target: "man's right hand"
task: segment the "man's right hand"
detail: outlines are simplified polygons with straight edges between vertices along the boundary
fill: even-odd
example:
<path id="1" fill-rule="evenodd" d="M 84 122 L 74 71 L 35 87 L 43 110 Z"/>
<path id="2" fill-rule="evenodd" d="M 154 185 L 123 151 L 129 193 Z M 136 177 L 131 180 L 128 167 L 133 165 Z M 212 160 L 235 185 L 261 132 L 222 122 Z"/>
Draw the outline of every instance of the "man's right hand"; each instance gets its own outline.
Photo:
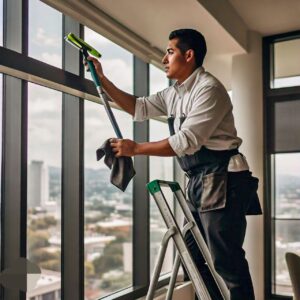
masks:
<path id="1" fill-rule="evenodd" d="M 100 62 L 100 61 L 93 57 L 92 56 L 88 56 L 87 60 L 91 61 L 94 64 L 95 68 L 97 74 L 100 79 L 101 80 L 104 76 L 102 66 Z M 84 63 L 86 70 L 89 71 L 88 65 L 86 60 L 84 59 L 83 63 Z"/>
<path id="2" fill-rule="evenodd" d="M 107 77 L 104 75 L 101 63 L 95 58 L 90 56 L 89 55 L 87 59 L 93 63 L 95 67 L 96 72 L 101 82 L 101 84 L 105 92 L 113 101 L 127 112 L 133 116 L 134 116 L 135 112 L 136 97 L 133 95 L 127 93 L 117 88 L 113 83 L 109 81 Z M 84 64 L 87 69 L 88 66 L 86 59 L 85 61 L 84 59 Z"/>

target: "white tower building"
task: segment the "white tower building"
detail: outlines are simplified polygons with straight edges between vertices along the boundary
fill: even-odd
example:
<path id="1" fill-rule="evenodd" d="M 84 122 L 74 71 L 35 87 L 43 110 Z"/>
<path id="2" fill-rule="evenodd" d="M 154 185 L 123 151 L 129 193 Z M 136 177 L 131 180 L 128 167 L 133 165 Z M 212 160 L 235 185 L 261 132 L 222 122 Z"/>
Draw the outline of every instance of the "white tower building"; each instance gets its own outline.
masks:
<path id="1" fill-rule="evenodd" d="M 48 169 L 43 161 L 32 160 L 29 166 L 28 173 L 28 208 L 45 207 L 46 202 L 48 201 L 49 195 L 49 186 Z"/>

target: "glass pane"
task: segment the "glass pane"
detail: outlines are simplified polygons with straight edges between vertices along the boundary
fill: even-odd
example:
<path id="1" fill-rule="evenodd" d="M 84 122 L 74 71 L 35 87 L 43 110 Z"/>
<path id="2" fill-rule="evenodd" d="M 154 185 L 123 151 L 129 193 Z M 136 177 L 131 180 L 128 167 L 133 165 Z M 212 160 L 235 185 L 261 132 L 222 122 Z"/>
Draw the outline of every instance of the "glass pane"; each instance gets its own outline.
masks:
<path id="1" fill-rule="evenodd" d="M 48 297 L 47 295 L 59 292 L 61 284 L 61 172 L 61 154 L 62 138 L 61 134 L 62 112 L 62 94 L 59 92 L 30 83 L 28 85 L 28 189 L 27 242 L 27 247 L 28 259 L 40 266 L 42 275 L 35 289 L 27 293 L 27 298 L 38 295 Z"/>
<path id="2" fill-rule="evenodd" d="M 165 224 L 153 198 L 151 198 L 150 205 L 150 271 L 152 275 L 158 252 L 163 236 L 167 230 Z M 150 156 L 150 181 L 157 179 L 172 181 L 174 177 L 173 176 L 173 157 L 158 157 Z M 169 136 L 168 127 L 166 123 L 161 122 L 154 120 L 150 120 L 150 141 L 156 141 L 164 139 Z M 171 271 L 173 263 L 173 242 L 169 242 L 168 248 L 165 256 L 165 260 L 162 269 L 162 274 Z M 173 194 L 170 189 L 163 189 L 163 192 L 166 198 L 170 207 L 173 208 Z"/>
<path id="3" fill-rule="evenodd" d="M 3 46 L 3 0 L 0 0 L 0 46 Z"/>
<path id="4" fill-rule="evenodd" d="M 97 33 L 90 29 L 85 27 L 84 35 L 85 37 L 85 41 L 92 46 L 102 54 L 101 61 L 104 73 L 117 87 L 129 93 L 133 93 L 133 55 L 129 52 Z M 91 76 L 89 72 L 85 72 L 85 77 L 92 80 Z"/>
<path id="5" fill-rule="evenodd" d="M 273 88 L 277 88 L 295 86 L 300 86 L 300 55 L 299 57 L 300 49 L 300 39 L 294 39 L 287 41 L 279 42 L 274 44 L 274 79 Z"/>
<path id="6" fill-rule="evenodd" d="M 300 123 L 300 100 L 280 102 L 275 103 L 275 151 L 285 152 L 292 151 L 300 151 L 300 137 L 299 133 Z"/>
<path id="7" fill-rule="evenodd" d="M 150 65 L 150 94 L 153 94 L 166 88 L 169 86 L 169 80 L 166 76 L 165 72 L 164 72 L 158 68 L 153 65 Z"/>
<path id="8" fill-rule="evenodd" d="M 100 147 L 104 142 L 107 139 L 115 136 L 103 106 L 86 100 L 85 105 L 85 176 L 85 300 L 93 300 L 121 289 L 132 285 L 132 182 L 129 185 L 124 193 L 119 190 L 110 183 L 110 171 L 104 163 L 103 159 L 99 162 L 96 161 L 96 149 Z M 132 140 L 133 134 L 133 127 L 132 118 L 129 114 L 114 109 L 113 111 L 124 136 Z"/>
<path id="9" fill-rule="evenodd" d="M 29 3 L 29 56 L 51 65 L 61 68 L 62 66 L 62 14 L 49 6 L 38 0 L 30 0 Z"/>
<path id="10" fill-rule="evenodd" d="M 275 178 L 276 182 L 275 201 L 275 210 L 277 218 L 300 218 L 300 172 L 299 174 L 300 166 L 300 153 L 291 153 L 287 154 L 275 154 Z"/>
<path id="11" fill-rule="evenodd" d="M 275 293 L 285 295 L 292 295 L 292 289 L 289 275 L 285 258 L 285 253 L 292 252 L 300 255 L 300 220 L 276 220 L 276 250 L 275 248 L 276 254 L 275 260 L 276 272 Z"/>

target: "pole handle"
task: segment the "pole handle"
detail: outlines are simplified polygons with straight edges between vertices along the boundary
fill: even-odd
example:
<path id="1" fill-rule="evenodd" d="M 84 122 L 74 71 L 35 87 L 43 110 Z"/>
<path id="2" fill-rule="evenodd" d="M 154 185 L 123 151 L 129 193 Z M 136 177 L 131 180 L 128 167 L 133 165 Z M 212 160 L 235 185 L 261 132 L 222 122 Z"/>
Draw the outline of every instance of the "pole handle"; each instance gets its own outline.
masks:
<path id="1" fill-rule="evenodd" d="M 100 87 L 101 85 L 100 81 L 96 72 L 95 67 L 92 61 L 87 60 L 87 61 L 89 68 L 89 69 L 91 73 L 92 78 L 96 86 L 96 87 Z"/>

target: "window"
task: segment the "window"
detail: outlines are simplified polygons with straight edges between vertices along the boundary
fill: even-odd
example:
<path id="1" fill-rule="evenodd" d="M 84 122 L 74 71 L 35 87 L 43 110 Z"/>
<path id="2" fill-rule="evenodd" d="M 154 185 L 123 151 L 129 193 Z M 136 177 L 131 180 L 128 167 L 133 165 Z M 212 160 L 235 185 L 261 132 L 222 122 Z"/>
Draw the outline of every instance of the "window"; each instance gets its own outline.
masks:
<path id="1" fill-rule="evenodd" d="M 281 35 L 264 38 L 264 49 L 267 54 L 264 69 L 266 80 L 264 84 L 265 106 L 267 124 L 266 145 L 268 159 L 266 161 L 267 170 L 266 208 L 270 207 L 270 211 L 264 212 L 267 223 L 265 235 L 268 240 L 265 253 L 267 282 L 266 283 L 266 298 L 277 298 L 282 300 L 281 296 L 292 295 L 292 288 L 285 258 L 286 252 L 292 252 L 300 255 L 300 178 L 299 174 L 300 160 L 300 141 L 298 132 L 300 108 L 300 63 L 299 59 L 300 41 L 299 36 L 287 33 Z M 276 89 L 285 87 L 280 91 Z"/>
<path id="2" fill-rule="evenodd" d="M 152 197 L 150 200 L 150 248 L 150 274 L 152 274 L 153 270 L 161 243 L 163 237 L 167 229 L 162 217 L 156 204 Z M 150 181 L 157 179 L 169 181 L 173 181 L 174 178 L 173 173 L 173 157 L 159 157 L 151 156 L 149 161 L 150 169 Z M 164 139 L 169 136 L 168 127 L 166 123 L 161 122 L 154 120 L 150 120 L 150 141 L 156 141 Z M 173 242 L 170 240 L 162 269 L 162 274 L 171 271 L 173 263 Z M 163 188 L 162 190 L 166 198 L 171 209 L 174 208 L 173 198 L 173 194 L 169 188 Z"/>
<path id="3" fill-rule="evenodd" d="M 79 101 L 79 105 L 62 105 L 64 100 L 68 101 L 62 93 L 64 83 L 78 75 L 54 69 L 64 66 L 63 57 L 72 60 L 66 47 L 66 56 L 62 56 L 62 28 L 74 28 L 74 32 L 78 32 L 79 24 L 47 5 L 43 1 L 33 0 L 28 1 L 28 15 L 16 14 L 16 18 L 24 16 L 24 21 L 28 20 L 28 26 L 21 20 L 3 25 L 3 1 L 0 0 L 0 41 L 2 46 L 3 40 L 2 28 L 8 25 L 8 32 L 14 31 L 14 24 L 22 24 L 29 27 L 16 32 L 14 38 L 18 45 L 28 45 L 28 55 L 44 63 L 35 62 L 43 72 L 40 79 L 34 76 L 28 77 L 33 83 L 24 83 L 24 80 L 16 79 L 17 83 L 5 81 L 3 88 L 18 100 L 18 111 L 11 104 L 5 111 L 9 126 L 14 127 L 14 120 L 18 125 L 17 130 L 7 130 L 2 138 L 6 141 L 15 141 L 20 149 L 21 159 L 16 160 L 5 157 L 5 170 L 14 170 L 16 166 L 20 171 L 21 180 L 8 185 L 10 190 L 23 191 L 27 179 L 27 195 L 12 199 L 8 192 L 3 194 L 3 207 L 8 203 L 15 203 L 21 214 L 17 219 L 14 209 L 6 210 L 5 220 L 16 221 L 18 232 L 13 227 L 3 226 L 1 230 L 6 238 L 2 246 L 5 251 L 3 257 L 8 261 L 13 259 L 16 252 L 10 252 L 10 240 L 17 240 L 19 254 L 27 252 L 27 258 L 41 268 L 42 273 L 35 289 L 27 292 L 26 299 L 61 299 L 61 292 L 68 298 L 69 294 L 75 295 L 75 299 L 96 299 L 130 287 L 143 269 L 139 266 L 136 274 L 133 274 L 133 238 L 132 234 L 133 216 L 133 182 L 129 185 L 125 193 L 121 192 L 109 183 L 110 172 L 103 161 L 96 162 L 96 150 L 106 139 L 115 135 L 102 105 L 72 97 L 72 101 Z M 115 44 L 85 27 L 85 39 L 103 54 L 101 59 L 105 73 L 118 87 L 130 93 L 133 93 L 133 55 Z M 173 163 L 171 157 L 160 160 L 153 160 L 153 168 L 151 178 L 173 179 Z M 75 191 L 73 181 L 81 183 L 78 197 L 69 218 L 62 219 L 62 191 L 69 195 Z M 133 138 L 133 118 L 121 110 L 113 110 L 125 138 Z M 71 167 L 78 172 L 82 167 L 82 156 L 75 154 L 66 158 L 66 144 L 75 134 L 80 153 L 84 153 L 84 176 L 69 176 Z M 163 72 L 151 66 L 151 93 L 168 86 L 168 80 Z M 168 136 L 167 125 L 157 121 L 151 121 L 151 138 L 155 140 Z M 153 210 L 151 217 L 154 226 L 152 238 L 160 241 L 161 230 L 155 231 L 162 222 L 160 215 Z M 131 290 L 124 290 L 125 297 L 137 298 L 145 288 L 147 278 L 143 278 L 140 285 Z M 68 249 L 78 242 L 82 247 L 78 249 L 78 255 L 71 255 L 66 251 L 61 262 L 62 244 Z M 9 11 L 22 11 L 22 1 L 4 1 Z M 77 95 L 88 93 L 83 75 L 77 76 L 79 82 Z M 32 67 L 25 58 L 22 70 L 26 76 L 31 74 Z M 2 77 L 0 73 L 0 127 L 2 124 Z M 168 255 L 169 261 L 162 272 L 169 272 L 173 255 L 171 248 Z M 69 126 L 71 121 L 68 117 L 76 113 L 75 127 Z M 72 261 L 78 262 L 73 272 L 68 272 Z M 74 281 L 80 279 L 84 271 L 84 281 L 80 280 L 78 286 L 71 285 Z M 84 189 L 84 209 L 81 209 L 81 193 Z M 50 73 L 55 76 L 55 82 L 49 82 L 49 78 Z M 61 291 L 62 274 L 65 274 L 63 287 L 65 291 Z M 69 240 L 67 234 L 73 229 L 74 234 Z M 9 149 L 13 149 L 14 144 L 5 142 Z M 27 210 L 22 210 L 24 203 L 27 199 Z M 146 73 L 148 66 L 144 65 L 144 70 L 137 71 Z M 69 208 L 70 201 L 66 201 L 64 208 Z M 146 136 L 146 128 L 141 128 L 142 134 Z M 84 126 L 84 144 L 82 138 L 82 126 Z M 85 103 L 83 116 L 81 101 Z M 149 258 L 144 255 L 146 267 Z M 17 57 L 13 50 L 8 54 Z M 68 209 L 64 209 L 64 215 L 69 213 Z M 147 178 L 145 169 L 142 178 Z M 24 115 L 27 109 L 28 99 L 28 115 Z M 27 167 L 23 164 L 27 157 Z M 145 227 L 142 235 L 147 235 Z M 62 128 L 62 124 L 67 124 L 66 128 Z M 62 241 L 61 232 L 65 234 Z M 34 84 L 38 82 L 46 86 Z M 147 192 L 145 186 L 140 187 Z M 80 223 L 84 216 L 84 224 Z M 80 294 L 84 291 L 84 297 Z"/>
<path id="4" fill-rule="evenodd" d="M 104 163 L 103 158 L 100 162 L 96 162 L 96 149 L 100 147 L 105 140 L 116 136 L 102 105 L 86 101 L 85 106 L 85 296 L 87 300 L 101 297 L 132 285 L 132 208 L 132 181 L 124 193 L 120 191 L 110 183 L 110 171 Z M 85 40 L 102 54 L 101 62 L 106 76 L 117 86 L 126 92 L 133 93 L 133 55 L 88 28 L 85 28 Z M 114 113 L 124 138 L 133 139 L 133 127 L 132 118 L 129 114 L 113 109 Z M 86 78 L 91 79 L 90 73 L 85 73 Z"/>
<path id="5" fill-rule="evenodd" d="M 61 255 L 61 152 L 62 138 L 61 134 L 62 114 L 62 93 L 33 84 L 29 83 L 28 88 L 28 190 L 27 236 L 27 247 L 28 259 L 38 265 L 41 269 L 42 275 L 37 285 L 37 289 L 44 293 L 45 290 L 50 290 L 54 283 L 57 289 L 57 282 L 60 287 Z"/>
<path id="6" fill-rule="evenodd" d="M 151 197 L 150 204 L 150 247 L 151 245 L 150 254 L 150 273 L 152 274 L 158 253 L 159 248 L 164 234 L 167 230 L 164 222 L 154 200 Z M 173 157 L 157 157 L 151 156 L 149 161 L 150 169 L 150 180 L 160 179 L 163 180 L 172 181 L 174 177 L 173 174 Z M 150 65 L 150 94 L 152 94 L 162 90 L 168 87 L 168 80 L 164 72 L 152 65 Z M 150 141 L 156 141 L 164 139 L 169 136 L 168 125 L 165 123 L 154 120 L 150 120 Z M 173 260 L 173 249 L 172 242 L 170 242 L 165 256 L 165 260 L 162 269 L 162 274 L 171 271 Z M 163 189 L 163 192 L 170 206 L 173 207 L 173 201 L 172 192 L 168 189 Z"/>
<path id="7" fill-rule="evenodd" d="M 38 0 L 29 0 L 29 48 L 28 50 L 29 56 L 59 68 L 63 67 L 62 66 L 62 14 L 55 10 L 49 6 Z"/>
<path id="8" fill-rule="evenodd" d="M 272 85 L 273 88 L 278 88 L 295 86 L 300 85 L 300 55 L 299 57 L 300 49 L 300 38 L 292 39 L 292 40 L 277 42 L 274 45 L 274 81 Z"/>
<path id="9" fill-rule="evenodd" d="M 151 64 L 149 69 L 150 71 L 150 94 L 153 94 L 166 88 L 169 86 L 169 81 L 164 72 L 156 67 L 152 65 Z"/>
<path id="10" fill-rule="evenodd" d="M 56 293 L 53 292 L 49 293 L 42 295 L 42 300 L 56 300 L 55 295 L 55 294 Z"/>
<path id="11" fill-rule="evenodd" d="M 275 268 L 275 275 L 274 292 L 277 294 L 292 295 L 292 291 L 290 279 L 285 259 L 285 252 L 292 252 L 300 255 L 300 177 L 299 173 L 300 167 L 300 153 L 288 153 L 286 154 L 275 154 L 275 190 L 274 213 L 273 220 L 275 231 L 275 256 L 274 260 Z"/>
<path id="12" fill-rule="evenodd" d="M 124 193 L 119 190 L 110 183 L 110 171 L 104 163 L 103 159 L 99 162 L 96 161 L 96 149 L 100 147 L 105 140 L 114 136 L 113 130 L 110 125 L 103 106 L 98 104 L 86 101 L 85 106 L 85 223 L 85 296 L 87 300 L 91 299 L 95 299 L 129 286 L 132 285 L 132 183 L 131 182 Z M 126 137 L 132 139 L 133 126 L 131 117 L 127 114 L 120 111 L 114 110 L 115 116 L 122 131 L 127 133 Z"/>
<path id="13" fill-rule="evenodd" d="M 100 59 L 101 61 L 104 73 L 117 87 L 129 93 L 133 93 L 133 55 L 129 52 L 97 33 L 86 27 L 84 33 L 86 43 L 88 43 L 100 52 L 102 56 Z M 85 73 L 85 78 L 91 79 L 90 73 Z"/>
<path id="14" fill-rule="evenodd" d="M 298 131 L 300 124 L 300 100 L 293 101 L 275 102 L 274 123 L 274 146 L 275 150 L 274 159 L 274 167 L 273 169 L 275 181 L 274 187 L 275 193 L 273 206 L 274 212 L 273 221 L 275 249 L 275 255 L 273 259 L 275 277 L 274 290 L 275 294 L 290 295 L 293 293 L 285 259 L 285 252 L 292 252 L 300 254 L 300 178 L 299 174 L 300 160 L 300 153 L 284 153 L 297 150 L 295 151 L 300 151 L 300 141 Z"/>

